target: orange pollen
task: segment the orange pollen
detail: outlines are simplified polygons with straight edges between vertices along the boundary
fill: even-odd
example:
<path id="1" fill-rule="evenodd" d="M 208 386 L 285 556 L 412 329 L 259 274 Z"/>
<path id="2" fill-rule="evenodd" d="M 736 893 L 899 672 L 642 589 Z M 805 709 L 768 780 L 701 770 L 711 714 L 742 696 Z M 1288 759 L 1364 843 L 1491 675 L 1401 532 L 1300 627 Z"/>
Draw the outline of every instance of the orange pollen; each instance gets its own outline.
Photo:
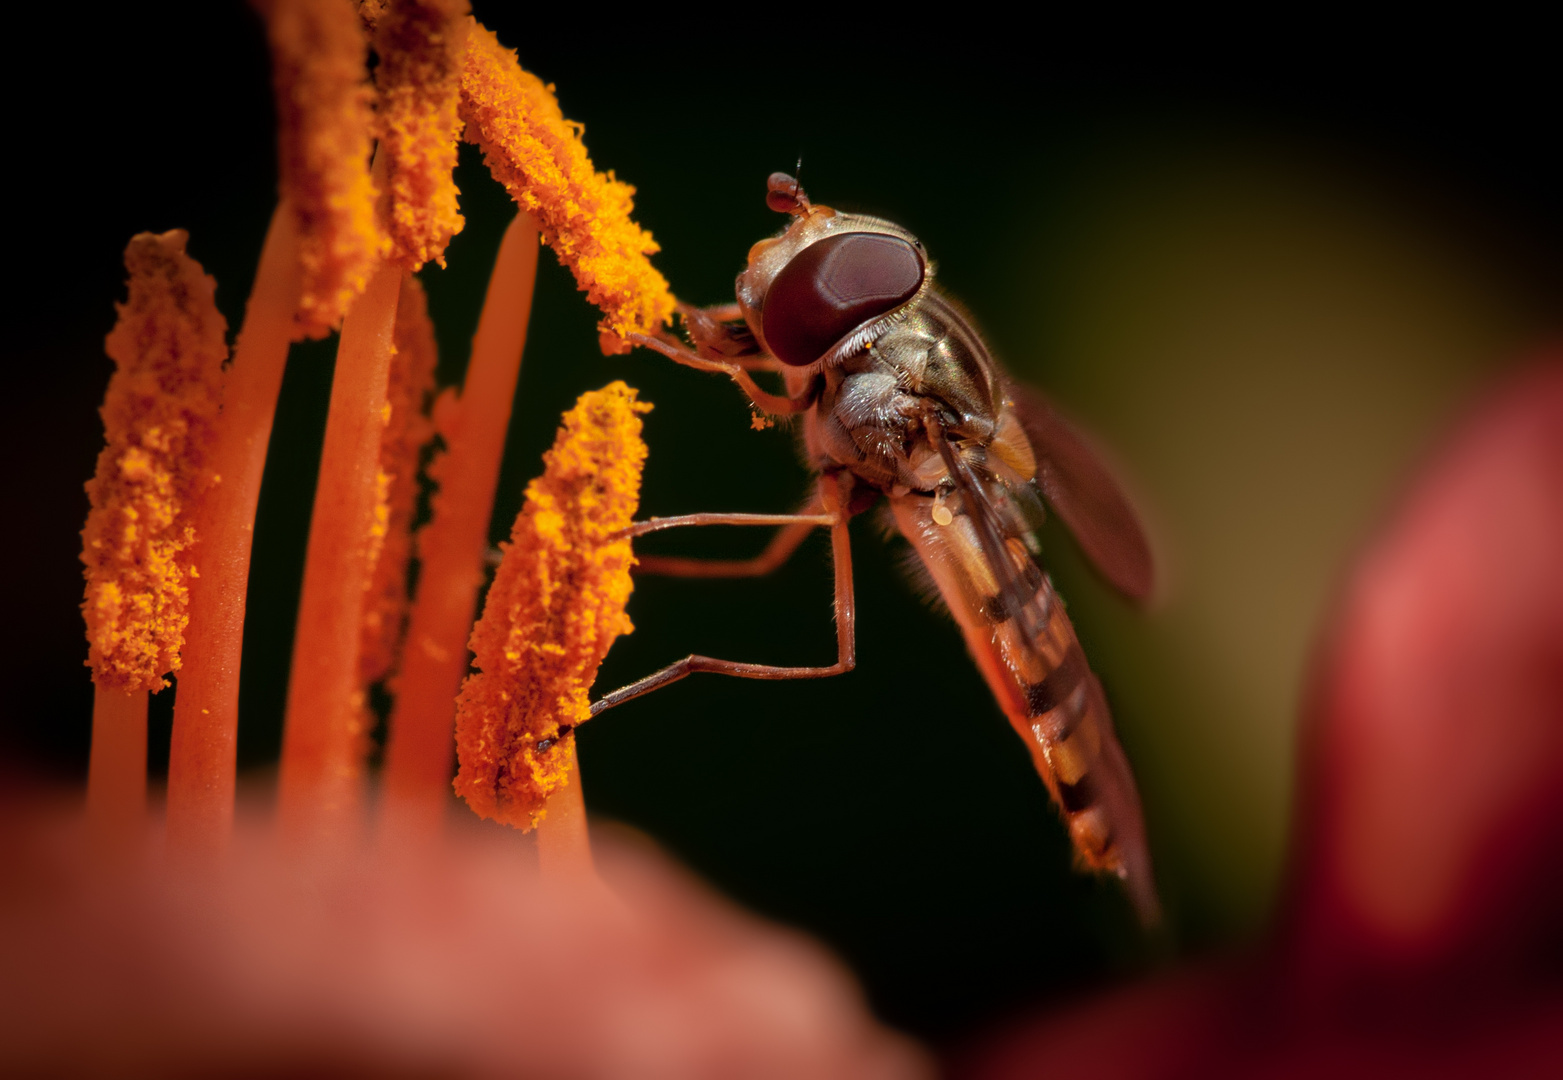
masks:
<path id="1" fill-rule="evenodd" d="M 198 574 L 192 555 L 199 504 L 213 481 L 210 459 L 221 400 L 222 365 L 226 357 L 226 323 L 214 304 L 215 281 L 184 253 L 189 234 L 178 229 L 161 235 L 138 234 L 125 250 L 130 294 L 105 345 L 116 366 L 101 409 L 107 444 L 99 456 L 95 477 L 86 486 L 91 506 L 82 536 L 86 583 L 84 607 L 89 644 L 89 664 L 99 687 L 125 691 L 162 689 L 165 675 L 180 667 L 179 652 L 188 620 L 189 580 Z"/>
<path id="2" fill-rule="evenodd" d="M 434 426 L 428 415 L 435 388 L 437 351 L 425 293 L 418 279 L 408 274 L 403 280 L 394 330 L 395 351 L 391 361 L 387 392 L 388 419 L 381 441 L 376 512 L 371 537 L 371 575 L 366 590 L 360 651 L 360 677 L 364 686 L 387 677 L 395 669 L 408 611 L 407 573 L 413 550 L 412 528 L 419 493 L 418 474 L 421 452 L 434 436 Z"/>
<path id="3" fill-rule="evenodd" d="M 630 332 L 653 333 L 670 321 L 676 302 L 661 274 L 653 268 L 647 256 L 659 250 L 651 235 L 632 221 L 634 187 L 595 171 L 581 140 L 581 127 L 564 119 L 551 87 L 520 67 L 514 51 L 502 47 L 493 33 L 474 23 L 469 32 L 461 89 L 461 114 L 467 123 L 467 137 L 481 147 L 490 171 L 508 190 L 522 209 L 537 219 L 542 236 L 574 274 L 579 285 L 601 312 L 604 351 L 628 351 L 622 337 Z"/>
<path id="4" fill-rule="evenodd" d="M 568 784 L 568 740 L 575 726 L 589 718 L 588 691 L 615 637 L 634 629 L 624 611 L 632 589 L 630 569 L 634 562 L 629 541 L 608 538 L 631 523 L 636 509 L 646 448 L 639 415 L 651 409 L 622 381 L 585 394 L 565 416 L 553 447 L 545 456 L 545 473 L 532 481 L 470 643 L 477 672 L 466 679 L 457 702 L 457 745 L 460 767 L 454 786 L 477 814 L 528 830 L 543 818 L 548 796 Z"/>
<path id="5" fill-rule="evenodd" d="M 357 8 L 359 17 L 366 30 L 373 31 L 390 6 L 391 0 L 358 0 Z"/>
<path id="6" fill-rule="evenodd" d="M 322 337 L 339 324 L 353 300 L 365 290 L 376 263 L 390 251 L 390 243 L 375 221 L 376 190 L 368 169 L 373 135 L 372 91 L 367 81 L 367 42 L 352 0 L 260 0 L 272 51 L 274 88 L 277 107 L 281 191 L 296 215 L 299 235 L 302 287 L 296 330 L 301 337 Z"/>
<path id="7" fill-rule="evenodd" d="M 432 260 L 444 266 L 444 251 L 451 237 L 465 225 L 457 204 L 458 191 L 453 178 L 462 123 L 458 110 L 464 44 L 470 21 L 468 0 L 400 0 L 387 6 L 376 20 L 373 41 L 379 60 L 375 75 L 378 98 L 378 123 L 382 151 L 388 154 L 389 228 L 393 245 L 392 259 L 413 270 Z"/>

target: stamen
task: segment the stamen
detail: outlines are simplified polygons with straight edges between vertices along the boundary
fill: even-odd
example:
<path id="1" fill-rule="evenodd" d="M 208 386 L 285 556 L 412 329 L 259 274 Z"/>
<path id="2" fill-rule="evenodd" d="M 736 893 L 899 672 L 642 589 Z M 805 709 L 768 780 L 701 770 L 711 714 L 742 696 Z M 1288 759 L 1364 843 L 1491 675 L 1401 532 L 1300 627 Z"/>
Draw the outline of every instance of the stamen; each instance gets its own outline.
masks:
<path id="1" fill-rule="evenodd" d="M 601 391 L 586 393 L 566 415 L 554 446 L 545 456 L 545 474 L 532 482 L 470 642 L 478 672 L 465 680 L 457 707 L 457 745 L 460 767 L 454 786 L 477 814 L 527 830 L 543 819 L 548 798 L 568 785 L 573 739 L 560 739 L 561 731 L 590 717 L 588 690 L 614 638 L 633 629 L 624 609 L 632 588 L 629 570 L 633 560 L 629 541 L 608 539 L 633 520 L 646 452 L 639 415 L 649 409 L 624 382 L 614 382 Z"/>
<path id="2" fill-rule="evenodd" d="M 107 443 L 98 460 L 96 476 L 87 486 L 91 507 L 83 534 L 87 584 L 83 610 L 87 622 L 90 666 L 97 686 L 120 691 L 157 690 L 168 685 L 163 676 L 181 666 L 179 653 L 188 619 L 189 582 L 197 574 L 192 555 L 198 504 L 213 481 L 210 456 L 219 408 L 227 324 L 214 304 L 215 281 L 184 253 L 188 234 L 177 230 L 159 235 L 140 233 L 125 250 L 130 295 L 105 346 L 117 365 L 101 408 Z"/>
<path id="3" fill-rule="evenodd" d="M 435 405 L 435 419 L 447 449 L 429 465 L 439 489 L 432 498 L 432 517 L 417 536 L 421 567 L 390 719 L 383 777 L 383 835 L 399 844 L 437 834 L 449 790 L 453 753 L 454 703 L 467 670 L 467 645 L 488 550 L 488 531 L 528 324 L 539 251 L 537 226 L 529 214 L 518 214 L 505 233 L 491 276 L 461 393 L 447 390 Z"/>
<path id="4" fill-rule="evenodd" d="M 213 856 L 226 844 L 233 819 L 240 674 L 253 527 L 266 455 L 298 298 L 299 266 L 295 216 L 284 201 L 273 213 L 230 366 L 224 375 L 221 427 L 212 456 L 220 480 L 206 500 L 201 519 L 200 575 L 191 593 L 190 619 L 195 631 L 185 645 L 170 748 L 167 799 L 169 845 L 179 855 Z"/>
<path id="5" fill-rule="evenodd" d="M 371 576 L 365 598 L 359 660 L 359 678 L 365 687 L 390 675 L 397 665 L 408 608 L 407 575 L 413 544 L 412 525 L 418 494 L 418 467 L 421 450 L 434 436 L 434 427 L 427 411 L 434 392 L 437 355 L 433 329 L 428 317 L 426 295 L 417 278 L 409 275 L 403 279 L 394 332 L 394 347 L 387 390 L 388 423 L 381 436 L 377 502 L 370 551 Z"/>
<path id="6" fill-rule="evenodd" d="M 575 738 L 561 738 L 558 745 L 565 755 L 562 773 L 575 779 L 550 797 L 547 804 L 546 813 L 537 825 L 537 844 L 539 871 L 545 877 L 554 879 L 585 878 L 593 875 L 595 871 L 577 756 L 578 747 Z"/>
<path id="7" fill-rule="evenodd" d="M 369 169 L 373 124 L 372 93 L 367 81 L 367 44 L 361 23 L 350 0 L 264 0 L 259 4 L 266 20 L 273 61 L 273 77 L 278 116 L 280 183 L 282 195 L 297 215 L 302 281 L 296 336 L 319 338 L 340 324 L 354 298 L 364 292 L 380 258 L 390 251 L 390 242 L 377 223 L 375 209 L 377 194 Z"/>
<path id="8" fill-rule="evenodd" d="M 393 244 L 392 261 L 413 270 L 432 260 L 445 266 L 444 251 L 451 237 L 462 229 L 464 220 L 457 207 L 457 189 L 453 177 L 462 122 L 458 112 L 463 53 L 469 25 L 467 0 L 399 0 L 384 7 L 374 21 L 373 43 L 379 60 L 375 75 L 380 152 L 389 155 L 388 189 L 390 201 L 388 227 Z"/>
<path id="9" fill-rule="evenodd" d="M 461 114 L 467 123 L 467 137 L 481 146 L 491 173 L 506 187 L 523 210 L 537 218 L 543 238 L 573 272 L 578 283 L 604 315 L 599 325 L 604 352 L 628 352 L 628 333 L 652 334 L 670 322 L 676 303 L 663 276 L 652 267 L 647 257 L 659 249 L 650 234 L 631 221 L 633 186 L 595 172 L 580 138 L 581 127 L 564 119 L 551 87 L 520 67 L 514 51 L 502 47 L 493 33 L 474 23 L 469 33 L 461 93 Z"/>
<path id="10" fill-rule="evenodd" d="M 121 691 L 95 686 L 87 794 L 87 817 L 90 833 L 99 851 L 111 857 L 135 851 L 135 842 L 142 838 L 146 823 L 147 797 L 147 690 Z"/>
<path id="11" fill-rule="evenodd" d="M 105 347 L 117 365 L 101 409 L 107 442 L 87 489 L 91 506 L 83 533 L 86 586 L 84 604 L 95 696 L 88 788 L 88 817 L 95 835 L 111 848 L 133 839 L 143 827 L 146 803 L 147 692 L 167 686 L 163 676 L 179 668 L 190 605 L 189 586 L 198 573 L 192 557 L 199 509 L 214 480 L 212 451 L 216 436 L 227 324 L 214 306 L 215 281 L 184 253 L 188 234 L 177 230 L 157 236 L 145 232 L 133 238 L 125 253 L 130 293 Z"/>
<path id="12" fill-rule="evenodd" d="M 367 742 L 358 673 L 358 652 L 365 595 L 370 579 L 370 553 L 376 501 L 376 483 L 402 270 L 382 263 L 345 320 L 339 344 L 308 541 L 288 689 L 278 787 L 278 808 L 285 834 L 295 841 L 348 838 L 355 820 Z"/>

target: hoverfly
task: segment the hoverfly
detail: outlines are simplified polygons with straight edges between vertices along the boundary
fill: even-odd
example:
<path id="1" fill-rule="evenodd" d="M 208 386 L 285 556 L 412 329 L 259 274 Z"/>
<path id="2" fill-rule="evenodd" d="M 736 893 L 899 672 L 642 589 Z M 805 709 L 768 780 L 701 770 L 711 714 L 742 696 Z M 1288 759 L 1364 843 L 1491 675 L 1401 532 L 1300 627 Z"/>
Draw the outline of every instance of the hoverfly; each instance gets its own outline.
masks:
<path id="1" fill-rule="evenodd" d="M 735 305 L 680 309 L 693 350 L 670 334 L 630 338 L 687 366 L 729 374 L 766 415 L 802 414 L 802 440 L 819 480 L 816 498 L 798 514 L 695 514 L 637 522 L 626 537 L 688 524 L 781 525 L 764 554 L 752 560 L 715 562 L 642 556 L 641 570 L 693 576 L 755 576 L 780 566 L 813 527 L 831 527 L 836 591 L 837 663 L 818 667 L 780 667 L 691 656 L 596 701 L 593 715 L 698 671 L 761 679 L 815 678 L 846 672 L 854 667 L 854 611 L 847 521 L 882 500 L 960 626 L 969 649 L 1002 709 L 1031 752 L 1037 770 L 1064 818 L 1081 863 L 1121 878 L 1143 921 L 1155 922 L 1158 911 L 1137 791 L 1098 680 L 1090 671 L 1064 607 L 1039 562 L 1035 531 L 1046 499 L 1109 582 L 1132 599 L 1145 599 L 1152 587 L 1152 562 L 1144 533 L 1110 473 L 1046 402 L 1006 377 L 961 309 L 934 286 L 932 267 L 918 239 L 894 223 L 813 204 L 795 179 L 779 172 L 768 180 L 767 204 L 792 219 L 778 236 L 755 243 L 737 280 Z M 787 394 L 767 394 L 747 374 L 753 369 L 783 373 Z"/>

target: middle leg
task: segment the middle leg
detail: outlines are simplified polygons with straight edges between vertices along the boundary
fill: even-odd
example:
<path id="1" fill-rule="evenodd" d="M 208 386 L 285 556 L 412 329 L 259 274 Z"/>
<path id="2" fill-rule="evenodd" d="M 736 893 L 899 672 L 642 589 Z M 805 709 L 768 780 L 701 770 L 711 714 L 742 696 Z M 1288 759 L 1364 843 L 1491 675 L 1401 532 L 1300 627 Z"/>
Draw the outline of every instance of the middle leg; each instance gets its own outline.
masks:
<path id="1" fill-rule="evenodd" d="M 821 497 L 826 513 L 818 515 L 688 515 L 686 519 L 657 519 L 642 524 L 649 526 L 660 520 L 662 529 L 676 525 L 713 523 L 760 524 L 759 519 L 792 518 L 789 524 L 807 527 L 828 523 L 831 529 L 834 587 L 834 606 L 838 655 L 835 664 L 820 666 L 782 666 L 737 662 L 693 654 L 629 685 L 610 692 L 591 705 L 591 716 L 680 680 L 695 672 L 709 672 L 743 678 L 770 680 L 823 678 L 851 671 L 855 666 L 855 609 L 846 490 L 851 481 L 844 474 L 840 477 L 825 477 L 820 480 Z M 714 520 L 692 521 L 700 517 Z M 641 532 L 656 531 L 645 527 Z"/>
<path id="2" fill-rule="evenodd" d="M 800 518 L 780 527 L 760 555 L 747 559 L 712 559 L 688 557 L 647 555 L 638 556 L 632 572 L 666 576 L 694 578 L 733 578 L 766 576 L 781 566 L 794 554 L 811 530 L 828 521 L 806 520 L 815 516 L 805 512 Z"/>

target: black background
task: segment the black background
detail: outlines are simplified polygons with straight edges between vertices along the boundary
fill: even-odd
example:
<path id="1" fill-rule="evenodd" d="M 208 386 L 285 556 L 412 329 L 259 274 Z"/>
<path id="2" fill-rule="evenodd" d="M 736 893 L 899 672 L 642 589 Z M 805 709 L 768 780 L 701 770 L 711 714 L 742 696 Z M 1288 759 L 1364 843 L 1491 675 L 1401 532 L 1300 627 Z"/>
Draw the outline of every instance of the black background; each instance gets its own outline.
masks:
<path id="1" fill-rule="evenodd" d="M 1142 20 L 1126 12 L 1089 23 L 1020 28 L 960 6 L 919 22 L 769 5 L 702 16 L 665 13 L 549 19 L 485 2 L 476 12 L 531 69 L 557 85 L 566 116 L 582 121 L 595 163 L 638 185 L 637 216 L 666 248 L 655 260 L 684 299 L 722 302 L 750 244 L 779 225 L 763 204 L 763 177 L 803 159 L 803 181 L 818 201 L 885 214 L 915 230 L 940 262 L 942 281 L 975 309 L 1006 356 L 1028 347 L 1012 267 L 1034 257 L 1015 222 L 1046 201 L 1071 160 L 1117 132 L 1211 130 L 1313 146 L 1349 158 L 1492 240 L 1536 295 L 1556 297 L 1563 224 L 1556 64 L 1538 27 L 1457 24 L 1394 26 L 1309 16 L 1263 22 Z M 1145 942 L 1113 887 L 1070 873 L 1068 847 L 1040 785 L 965 656 L 954 629 L 906 590 L 887 545 L 866 526 L 857 534 L 860 669 L 832 683 L 766 685 L 700 678 L 614 713 L 581 735 L 590 808 L 644 830 L 745 906 L 823 937 L 855 968 L 884 1019 L 933 1040 L 956 1039 L 1021 1007 L 1230 938 L 1234 929 L 1179 903 L 1175 860 L 1164 867 L 1172 919 L 1166 939 Z M 95 411 L 110 369 L 101 347 L 124 289 L 120 253 L 134 231 L 189 228 L 191 253 L 219 280 L 218 302 L 236 329 L 276 189 L 268 66 L 258 18 L 240 4 L 173 4 L 86 18 L 53 8 L 14 28 L 8 73 L 11 270 L 7 326 L 12 379 L 3 438 L 12 475 L 7 540 L 4 749 L 10 775 L 84 778 L 91 703 L 80 621 L 79 531 L 101 430 Z M 545 254 L 493 534 L 503 536 L 561 412 L 580 392 L 623 377 L 653 401 L 643 511 L 785 510 L 809 485 L 784 432 L 751 433 L 748 412 L 731 387 L 641 355 L 603 359 L 595 348 L 594 313 Z M 240 766 L 259 778 L 278 753 L 285 673 L 332 358 L 331 342 L 297 347 L 290 362 L 259 515 L 246 643 Z M 817 540 L 770 581 L 736 584 L 640 580 L 631 609 L 639 630 L 614 649 L 600 680 L 615 686 L 689 651 L 783 663 L 824 662 L 831 653 L 828 558 Z M 451 245 L 448 271 L 426 270 L 446 381 L 458 380 L 509 202 L 465 146 L 459 178 L 468 227 Z M 756 550 L 760 538 L 716 531 L 647 543 L 646 550 L 736 554 Z M 1065 595 L 1103 595 L 1059 537 L 1048 538 Z M 166 769 L 168 694 L 154 703 L 153 770 Z"/>

